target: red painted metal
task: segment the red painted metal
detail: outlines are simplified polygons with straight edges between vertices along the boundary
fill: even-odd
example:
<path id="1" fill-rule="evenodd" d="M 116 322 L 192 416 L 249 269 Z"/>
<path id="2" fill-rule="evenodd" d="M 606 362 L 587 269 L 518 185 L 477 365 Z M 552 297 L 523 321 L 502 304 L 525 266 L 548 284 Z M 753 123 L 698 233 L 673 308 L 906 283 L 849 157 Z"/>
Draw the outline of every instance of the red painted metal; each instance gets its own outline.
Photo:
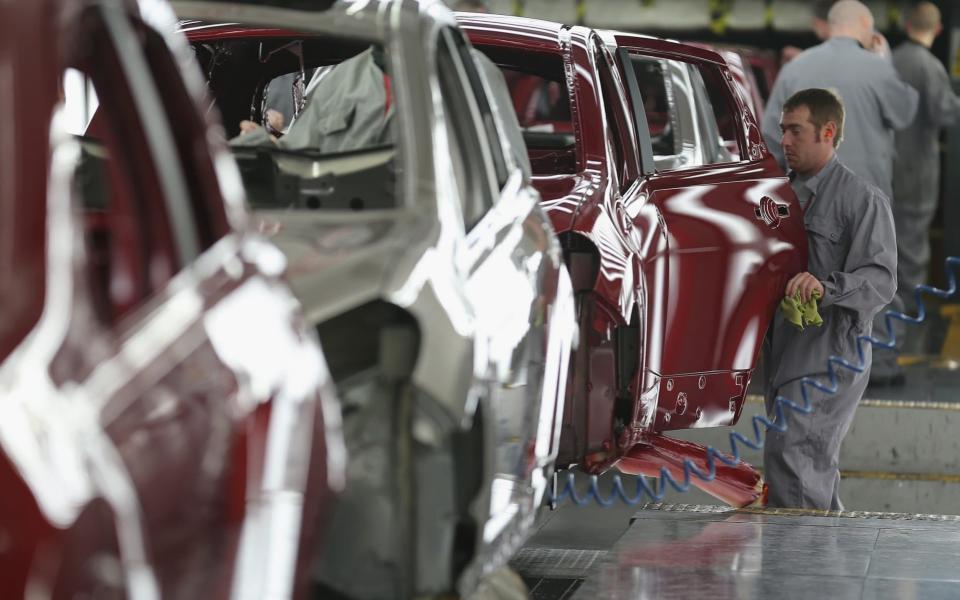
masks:
<path id="1" fill-rule="evenodd" d="M 274 270 L 266 271 L 242 249 L 271 250 L 266 243 L 230 227 L 209 141 L 218 137 L 201 115 L 199 87 L 191 90 L 170 71 L 151 74 L 165 86 L 166 109 L 180 130 L 171 136 L 190 179 L 193 215 L 217 246 L 117 322 L 96 319 L 90 257 L 83 250 L 81 206 L 64 209 L 66 188 L 49 188 L 52 168 L 51 125 L 59 99 L 58 84 L 97 3 L 68 0 L 40 0 L 5 5 L 0 11 L 0 104 L 11 117 L 0 135 L 0 207 L 3 245 L 0 249 L 0 372 L 5 387 L 0 396 L 0 500 L 0 588 L 4 597 L 162 597 L 231 598 L 244 535 L 264 539 L 252 525 L 271 516 L 269 489 L 283 494 L 289 482 L 262 480 L 268 473 L 283 474 L 276 452 L 288 448 L 302 473 L 300 523 L 288 531 L 296 597 L 306 597 L 309 562 L 332 497 L 321 395 L 330 393 L 321 359 L 298 391 L 278 383 L 276 367 L 250 359 L 270 354 L 320 357 L 319 348 L 292 304 L 292 297 Z M 252 315 L 233 313 L 245 290 L 260 293 L 257 318 L 269 313 L 281 318 L 269 341 L 244 334 Z M 292 405 L 314 408 L 289 440 L 276 432 L 284 426 L 272 409 Z M 117 248 L 118 257 L 156 251 L 143 260 L 156 269 L 171 257 L 142 241 Z M 124 147 L 133 157 L 151 156 L 132 133 Z M 103 3 L 136 21 L 136 4 Z M 91 218 L 85 224 L 102 228 L 111 220 Z M 287 445 L 294 438 L 308 440 L 305 446 Z M 257 573 L 262 582 L 277 574 Z M 126 40 L 136 48 L 143 39 Z"/>
<path id="2" fill-rule="evenodd" d="M 694 43 L 692 45 L 705 48 L 716 52 L 723 57 L 733 77 L 734 88 L 746 105 L 752 110 L 754 119 L 759 123 L 762 119 L 765 106 L 765 100 L 751 62 L 749 51 L 740 48 L 714 47 L 708 44 Z"/>
<path id="3" fill-rule="evenodd" d="M 581 338 L 566 406 L 560 464 L 577 464 L 591 472 L 599 472 L 636 453 L 646 464 L 671 464 L 672 440 L 652 433 L 673 429 L 735 424 L 769 323 L 789 277 L 801 270 L 806 261 L 806 239 L 795 194 L 763 144 L 755 118 L 735 88 L 723 57 L 707 49 L 639 35 L 615 34 L 616 44 L 638 54 L 673 59 L 720 70 L 729 89 L 723 91 L 736 111 L 741 161 L 642 175 L 634 181 L 618 181 L 613 157 L 624 156 L 623 174 L 638 171 L 639 149 L 622 146 L 639 143 L 628 129 L 634 127 L 619 63 L 603 84 L 604 55 L 597 33 L 589 29 L 495 15 L 459 15 L 460 24 L 474 45 L 503 56 L 507 50 L 534 53 L 552 53 L 564 61 L 579 162 L 577 175 L 534 176 L 545 209 L 565 244 L 574 285 L 581 293 Z M 639 348 L 633 368 L 618 367 L 617 336 L 633 336 Z M 789 211 L 776 228 L 755 216 L 765 196 Z M 583 276 L 585 260 L 595 256 L 593 278 Z M 723 471 L 721 478 L 732 476 L 735 490 L 739 471 Z"/>
<path id="4" fill-rule="evenodd" d="M 622 473 L 652 477 L 660 477 L 662 468 L 666 468 L 671 477 L 678 483 L 684 483 L 684 462 L 689 461 L 702 473 L 709 473 L 706 449 L 700 445 L 656 434 L 646 434 L 642 442 L 630 449 L 616 465 Z M 710 482 L 691 475 L 690 483 L 717 498 L 733 506 L 740 508 L 748 506 L 765 506 L 767 499 L 767 487 L 758 471 L 747 463 L 740 461 L 734 467 L 715 459 L 716 477 Z M 662 480 L 660 485 L 670 485 Z"/>

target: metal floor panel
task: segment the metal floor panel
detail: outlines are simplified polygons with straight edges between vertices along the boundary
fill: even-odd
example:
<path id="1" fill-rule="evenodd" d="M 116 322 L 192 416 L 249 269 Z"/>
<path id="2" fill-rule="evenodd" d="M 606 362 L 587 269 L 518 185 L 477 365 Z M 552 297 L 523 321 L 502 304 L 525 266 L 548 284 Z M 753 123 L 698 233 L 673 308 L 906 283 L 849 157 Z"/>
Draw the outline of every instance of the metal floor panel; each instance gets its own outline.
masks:
<path id="1" fill-rule="evenodd" d="M 510 566 L 525 577 L 535 578 L 582 579 L 586 577 L 595 563 L 606 555 L 608 551 L 559 548 L 525 547 L 510 561 Z"/>
<path id="2" fill-rule="evenodd" d="M 709 506 L 651 504 L 643 507 L 635 516 L 631 527 L 595 566 L 573 597 L 585 599 L 668 599 L 708 598 L 712 600 L 762 598 L 782 600 L 836 598 L 879 598 L 916 599 L 960 598 L 960 517 L 887 513 L 780 510 L 735 510 Z"/>

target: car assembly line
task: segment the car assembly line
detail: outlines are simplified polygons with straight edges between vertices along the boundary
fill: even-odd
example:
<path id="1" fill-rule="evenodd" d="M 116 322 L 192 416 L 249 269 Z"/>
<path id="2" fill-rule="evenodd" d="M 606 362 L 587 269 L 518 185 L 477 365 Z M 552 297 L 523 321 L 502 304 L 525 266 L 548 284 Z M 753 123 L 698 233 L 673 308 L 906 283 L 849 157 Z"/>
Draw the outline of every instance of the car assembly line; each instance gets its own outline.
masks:
<path id="1" fill-rule="evenodd" d="M 799 395 L 764 398 L 762 357 L 791 282 L 811 268 L 809 255 L 846 244 L 840 224 L 813 241 L 797 170 L 780 166 L 758 126 L 781 64 L 773 49 L 754 46 L 753 38 L 679 27 L 681 42 L 642 22 L 686 23 L 691 4 L 580 0 L 572 19 L 555 3 L 489 0 L 38 0 L 0 4 L 0 104 L 11 117 L 0 135 L 0 240 L 0 526 L 0 598 L 263 599 L 766 598 L 948 598 L 960 594 L 960 457 L 956 423 L 960 330 L 956 299 L 960 258 L 943 256 L 944 272 L 913 291 L 914 311 L 886 310 L 886 330 L 851 329 L 849 344 L 821 357 L 824 368 L 797 380 Z M 769 508 L 762 451 L 766 437 L 810 414 L 871 361 L 867 349 L 904 352 L 910 391 L 869 388 L 842 450 L 840 471 L 850 510 Z M 630 19 L 601 19 L 615 2 Z"/>

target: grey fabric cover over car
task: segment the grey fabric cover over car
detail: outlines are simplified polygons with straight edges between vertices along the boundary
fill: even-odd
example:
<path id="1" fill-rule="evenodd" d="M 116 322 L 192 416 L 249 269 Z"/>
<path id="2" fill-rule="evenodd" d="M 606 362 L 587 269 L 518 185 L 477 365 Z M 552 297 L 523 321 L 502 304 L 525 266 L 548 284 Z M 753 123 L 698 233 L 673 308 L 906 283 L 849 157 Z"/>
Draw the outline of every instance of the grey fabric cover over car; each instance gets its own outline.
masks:
<path id="1" fill-rule="evenodd" d="M 341 63 L 329 71 L 309 93 L 302 113 L 290 126 L 286 134 L 275 142 L 279 148 L 290 150 L 307 150 L 324 154 L 331 154 L 380 146 L 391 143 L 391 125 L 394 112 L 392 104 L 388 105 L 386 84 L 388 77 L 375 62 L 371 48 Z M 231 139 L 231 145 L 250 146 L 269 144 L 271 140 L 266 130 L 261 127 Z"/>

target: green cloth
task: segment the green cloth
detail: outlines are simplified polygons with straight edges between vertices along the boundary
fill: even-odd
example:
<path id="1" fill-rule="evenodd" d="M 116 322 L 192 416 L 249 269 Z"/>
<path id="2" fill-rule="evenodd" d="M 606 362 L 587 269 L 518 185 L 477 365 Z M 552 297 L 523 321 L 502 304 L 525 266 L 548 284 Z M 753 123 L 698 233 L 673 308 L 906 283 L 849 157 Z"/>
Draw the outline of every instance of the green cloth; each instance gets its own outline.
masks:
<path id="1" fill-rule="evenodd" d="M 801 294 L 798 290 L 793 297 L 785 297 L 780 304 L 780 309 L 787 321 L 802 331 L 807 325 L 821 326 L 823 321 L 818 311 L 817 302 L 821 295 L 816 291 L 812 292 L 810 300 L 805 303 L 802 300 Z"/>

